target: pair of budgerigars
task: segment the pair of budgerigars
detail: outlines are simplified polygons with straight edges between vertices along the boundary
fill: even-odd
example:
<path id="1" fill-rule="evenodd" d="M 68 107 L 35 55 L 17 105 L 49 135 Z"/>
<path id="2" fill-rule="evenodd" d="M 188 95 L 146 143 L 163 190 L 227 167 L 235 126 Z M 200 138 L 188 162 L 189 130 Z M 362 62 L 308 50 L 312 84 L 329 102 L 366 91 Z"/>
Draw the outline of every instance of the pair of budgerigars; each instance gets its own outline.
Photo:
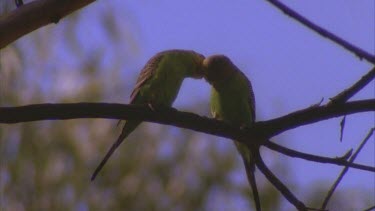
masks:
<path id="1" fill-rule="evenodd" d="M 223 55 L 215 55 L 205 58 L 204 56 L 193 51 L 183 50 L 169 50 L 158 53 L 148 61 L 142 70 L 130 98 L 130 104 L 147 104 L 153 106 L 171 106 L 177 95 L 183 80 L 188 77 L 196 78 L 200 78 L 204 77 L 212 86 L 211 97 L 210 101 L 212 114 L 214 118 L 223 120 L 240 127 L 249 126 L 255 121 L 255 102 L 252 87 L 250 82 L 244 74 L 233 64 L 229 58 Z M 247 146 L 239 142 L 234 141 L 238 150 L 242 156 L 248 179 L 253 191 L 253 194 L 257 209 L 260 205 L 254 175 L 255 166 L 251 151 Z M 122 142 L 142 121 L 131 121 L 126 121 L 121 133 L 117 140 L 111 147 L 93 174 L 92 181 L 115 150 Z"/>

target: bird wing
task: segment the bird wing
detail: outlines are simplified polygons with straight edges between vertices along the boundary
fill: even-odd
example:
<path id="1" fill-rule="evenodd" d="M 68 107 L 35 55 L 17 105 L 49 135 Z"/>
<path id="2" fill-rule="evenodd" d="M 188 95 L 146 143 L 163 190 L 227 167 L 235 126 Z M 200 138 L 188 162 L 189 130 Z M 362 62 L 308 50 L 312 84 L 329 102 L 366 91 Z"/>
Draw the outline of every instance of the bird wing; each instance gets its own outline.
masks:
<path id="1" fill-rule="evenodd" d="M 242 71 L 240 71 L 237 67 L 238 72 L 240 73 L 242 77 L 245 81 L 248 87 L 249 92 L 248 96 L 248 100 L 249 106 L 251 110 L 252 118 L 253 116 L 253 120 L 254 122 L 256 118 L 255 109 L 255 98 L 252 86 L 250 81 Z"/>
<path id="2" fill-rule="evenodd" d="M 141 71 L 140 75 L 138 77 L 135 87 L 132 92 L 130 96 L 130 103 L 133 103 L 139 92 L 142 86 L 151 78 L 152 78 L 155 73 L 156 69 L 157 71 L 158 66 L 164 55 L 163 53 L 158 53 L 149 60 L 146 64 Z"/>

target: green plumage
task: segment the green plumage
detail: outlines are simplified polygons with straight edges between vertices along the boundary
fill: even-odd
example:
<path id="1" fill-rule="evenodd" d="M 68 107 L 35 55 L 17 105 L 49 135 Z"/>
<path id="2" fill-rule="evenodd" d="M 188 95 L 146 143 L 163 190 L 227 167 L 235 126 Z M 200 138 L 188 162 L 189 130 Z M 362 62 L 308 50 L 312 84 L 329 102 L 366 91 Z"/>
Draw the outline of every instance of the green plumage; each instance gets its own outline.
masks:
<path id="1" fill-rule="evenodd" d="M 181 85 L 184 79 L 188 77 L 195 78 L 202 78 L 203 76 L 202 63 L 205 57 L 193 51 L 181 50 L 167 50 L 169 51 L 164 51 L 157 54 L 148 61 L 138 77 L 135 87 L 130 96 L 130 104 L 142 104 L 154 106 L 171 106 L 177 96 Z M 139 121 L 126 121 L 120 135 L 116 141 L 111 147 L 93 174 L 91 180 L 94 180 L 96 176 L 116 149 L 123 141 L 141 122 Z"/>
<path id="2" fill-rule="evenodd" d="M 212 85 L 210 102 L 211 112 L 214 118 L 229 122 L 232 124 L 240 127 L 249 126 L 255 121 L 255 100 L 251 84 L 247 78 L 230 60 L 230 59 L 223 55 L 215 55 L 209 57 L 204 60 L 203 64 L 205 68 L 205 79 Z M 254 200 L 257 210 L 260 210 L 260 205 L 259 198 L 254 175 L 255 168 L 255 164 L 250 151 L 246 145 L 234 140 L 236 146 L 242 157 L 245 166 L 248 179 L 253 191 Z"/>

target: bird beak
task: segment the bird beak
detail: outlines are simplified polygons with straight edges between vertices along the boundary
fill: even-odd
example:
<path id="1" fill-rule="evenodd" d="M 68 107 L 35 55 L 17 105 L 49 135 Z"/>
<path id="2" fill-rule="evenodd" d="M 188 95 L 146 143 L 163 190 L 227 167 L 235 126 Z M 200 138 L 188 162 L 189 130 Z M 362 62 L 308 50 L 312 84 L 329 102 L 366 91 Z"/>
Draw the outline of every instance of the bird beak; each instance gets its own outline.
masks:
<path id="1" fill-rule="evenodd" d="M 209 76 L 210 72 L 209 74 L 209 67 L 208 69 L 209 63 L 208 65 L 209 61 L 207 58 L 203 60 L 202 64 L 203 74 L 206 81 L 210 83 Z"/>
<path id="2" fill-rule="evenodd" d="M 196 61 L 197 65 L 197 69 L 194 71 L 194 75 L 192 77 L 196 79 L 200 79 L 203 78 L 204 74 L 203 62 L 205 58 L 203 55 L 199 54 L 198 55 Z"/>

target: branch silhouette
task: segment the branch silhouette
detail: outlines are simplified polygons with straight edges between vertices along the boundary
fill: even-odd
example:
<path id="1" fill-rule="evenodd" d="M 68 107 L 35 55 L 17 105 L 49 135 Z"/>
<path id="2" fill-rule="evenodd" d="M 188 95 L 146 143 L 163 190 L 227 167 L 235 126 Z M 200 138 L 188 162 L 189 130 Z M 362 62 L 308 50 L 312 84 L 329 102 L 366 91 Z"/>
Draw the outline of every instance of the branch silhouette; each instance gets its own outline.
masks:
<path id="1" fill-rule="evenodd" d="M 175 126 L 209 134 L 220 136 L 240 141 L 246 144 L 251 148 L 255 145 L 268 144 L 264 140 L 293 128 L 339 116 L 353 114 L 361 112 L 375 111 L 375 99 L 370 99 L 337 104 L 309 107 L 275 119 L 255 123 L 252 127 L 246 128 L 237 128 L 228 123 L 222 121 L 200 116 L 192 113 L 179 111 L 173 108 L 166 108 L 168 107 L 150 109 L 148 105 L 131 105 L 100 103 L 82 103 L 60 104 L 40 104 L 16 107 L 0 107 L 0 123 L 14 124 L 15 123 L 45 120 L 59 120 L 83 118 L 98 118 L 139 120 Z M 287 188 L 265 165 L 259 157 L 257 160 L 257 166 L 276 188 L 295 206 L 300 210 L 305 210 L 309 209 L 290 192 Z M 260 140 L 256 143 L 248 140 Z M 363 167 L 370 169 L 373 167 Z M 352 163 L 351 166 L 357 165 Z"/>
<path id="2" fill-rule="evenodd" d="M 315 24 L 297 12 L 281 2 L 277 0 L 265 0 L 268 2 L 273 5 L 277 8 L 279 9 L 287 15 L 299 22 L 308 28 L 314 31 L 320 35 L 328 39 L 341 46 L 350 52 L 354 53 L 355 55 L 361 59 L 364 59 L 373 64 L 375 64 L 375 56 L 358 47 L 357 47 L 345 40 L 341 38 L 329 31 Z"/>
<path id="3" fill-rule="evenodd" d="M 331 101 L 327 104 L 338 103 L 343 103 L 347 101 L 358 92 L 375 78 L 375 65 L 368 73 L 361 77 L 361 79 L 360 79 L 350 87 L 346 89 L 330 99 Z"/>
<path id="4" fill-rule="evenodd" d="M 329 201 L 335 190 L 343 178 L 346 173 L 349 169 L 349 167 L 347 166 L 343 168 L 343 169 L 339 175 L 335 182 L 330 189 L 327 194 L 322 204 L 321 209 L 325 209 L 327 206 Z M 349 162 L 352 163 L 353 163 L 355 159 L 362 149 L 371 136 L 372 136 L 375 129 L 375 128 L 372 128 L 368 133 L 352 156 L 350 157 Z"/>
<path id="5" fill-rule="evenodd" d="M 36 0 L 29 3 L 23 5 L 11 12 L 11 13 L 0 18 L 0 50 L 12 42 L 25 35 L 39 28 L 52 23 L 57 23 L 60 19 L 81 8 L 95 1 L 96 0 Z"/>
<path id="6" fill-rule="evenodd" d="M 225 122 L 204 117 L 192 113 L 179 111 L 173 108 L 157 108 L 153 111 L 146 105 L 128 105 L 112 103 L 81 103 L 59 104 L 39 104 L 15 107 L 0 107 L 0 123 L 4 123 L 9 124 L 25 122 L 47 120 L 60 120 L 84 118 L 98 118 L 117 119 L 138 120 L 168 125 L 172 125 L 178 127 L 237 140 L 251 145 L 255 143 L 248 143 L 244 140 L 252 139 L 261 140 L 266 140 L 285 131 L 304 125 L 340 116 L 363 112 L 375 111 L 375 99 L 369 99 L 350 102 L 345 103 L 310 107 L 297 111 L 281 117 L 265 121 L 261 121 L 248 128 L 237 128 Z"/>
<path id="7" fill-rule="evenodd" d="M 375 209 L 375 205 L 373 206 L 372 206 L 363 210 L 364 211 L 370 211 Z"/>
<path id="8" fill-rule="evenodd" d="M 268 168 L 265 164 L 260 155 L 259 151 L 251 151 L 254 155 L 256 165 L 258 168 L 271 183 L 278 189 L 289 202 L 295 206 L 297 210 L 304 211 L 308 210 L 307 209 L 303 202 L 302 202 L 284 185 Z"/>
<path id="9" fill-rule="evenodd" d="M 335 117 L 361 112 L 374 111 L 375 109 L 375 99 L 370 99 L 368 100 L 363 100 L 355 101 L 339 104 L 329 104 L 321 106 L 317 105 L 300 110 L 281 117 L 266 121 L 262 121 L 257 123 L 262 130 L 258 132 L 267 132 L 262 136 L 269 138 L 273 136 L 277 135 L 283 132 L 300 126 L 309 124 Z"/>
<path id="10" fill-rule="evenodd" d="M 345 166 L 353 168 L 367 171 L 371 172 L 375 172 L 375 167 L 365 166 L 367 165 L 357 164 L 352 162 L 348 162 L 346 159 L 347 157 L 345 153 L 345 155 L 340 157 L 334 158 L 319 156 L 301 152 L 284 147 L 274 143 L 270 141 L 267 141 L 263 144 L 270 149 L 286 155 L 292 157 L 294 157 L 304 159 L 310 161 L 316 162 L 333 164 L 341 166 Z"/>

